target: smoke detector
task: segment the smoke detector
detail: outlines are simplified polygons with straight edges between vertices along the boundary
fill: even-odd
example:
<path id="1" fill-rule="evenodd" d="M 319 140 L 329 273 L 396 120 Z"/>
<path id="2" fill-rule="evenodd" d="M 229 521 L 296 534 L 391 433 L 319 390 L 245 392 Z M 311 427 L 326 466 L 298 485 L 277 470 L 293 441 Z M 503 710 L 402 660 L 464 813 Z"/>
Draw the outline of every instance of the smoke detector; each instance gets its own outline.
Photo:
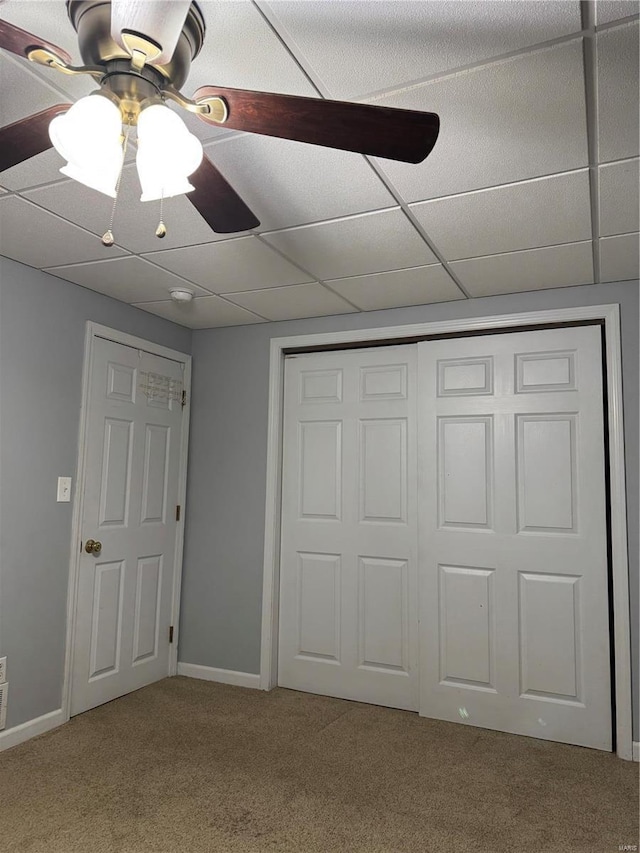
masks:
<path id="1" fill-rule="evenodd" d="M 172 300 L 179 303 L 187 303 L 191 302 L 194 296 L 194 292 L 192 290 L 185 288 L 171 288 L 169 292 Z"/>

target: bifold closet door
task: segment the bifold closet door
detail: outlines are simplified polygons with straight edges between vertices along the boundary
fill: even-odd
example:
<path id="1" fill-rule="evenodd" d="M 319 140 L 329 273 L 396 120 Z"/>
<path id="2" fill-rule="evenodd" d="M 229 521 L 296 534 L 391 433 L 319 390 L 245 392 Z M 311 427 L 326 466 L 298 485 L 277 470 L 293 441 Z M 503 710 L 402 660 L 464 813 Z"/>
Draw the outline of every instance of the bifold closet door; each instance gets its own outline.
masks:
<path id="1" fill-rule="evenodd" d="M 420 713 L 425 716 L 607 750 L 612 749 L 601 340 L 599 326 L 579 327 L 419 343 L 419 453 Z"/>
<path id="2" fill-rule="evenodd" d="M 284 687 L 406 709 L 418 710 L 417 655 L 416 408 L 416 345 L 296 356 L 285 359 L 285 383 L 278 683 Z"/>

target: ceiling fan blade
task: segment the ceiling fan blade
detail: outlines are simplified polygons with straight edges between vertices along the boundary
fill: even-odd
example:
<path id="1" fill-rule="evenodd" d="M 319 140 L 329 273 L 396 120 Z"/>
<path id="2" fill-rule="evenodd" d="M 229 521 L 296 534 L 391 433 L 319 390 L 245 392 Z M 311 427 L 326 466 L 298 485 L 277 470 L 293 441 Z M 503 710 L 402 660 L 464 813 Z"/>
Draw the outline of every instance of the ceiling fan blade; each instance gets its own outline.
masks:
<path id="1" fill-rule="evenodd" d="M 70 109 L 71 104 L 60 104 L 46 109 L 4 127 L 0 128 L 0 172 L 20 163 L 52 147 L 48 130 L 51 120 L 57 115 Z"/>
<path id="2" fill-rule="evenodd" d="M 192 0 L 120 0 L 111 0 L 111 37 L 122 47 L 127 49 L 122 39 L 122 30 L 129 31 L 149 37 L 161 47 L 162 51 L 154 63 L 160 65 L 167 64 L 171 60 L 187 16 Z"/>
<path id="3" fill-rule="evenodd" d="M 419 163 L 431 152 L 438 135 L 440 122 L 437 114 L 387 107 L 209 86 L 197 90 L 193 97 L 196 101 L 213 97 L 223 98 L 227 105 L 229 115 L 223 126 L 230 128 L 412 163 Z M 208 123 L 221 126 L 200 113 L 199 118 Z"/>
<path id="4" fill-rule="evenodd" d="M 187 194 L 187 198 L 194 206 L 213 230 L 218 233 L 229 233 L 248 230 L 261 224 L 257 218 L 208 158 L 204 156 L 201 165 L 189 178 L 195 190 Z"/>
<path id="5" fill-rule="evenodd" d="M 25 58 L 30 50 L 36 48 L 44 48 L 59 57 L 64 64 L 72 64 L 72 57 L 65 51 L 61 48 L 46 41 L 18 27 L 11 24 L 4 20 L 0 20 L 0 48 L 5 49 Z"/>

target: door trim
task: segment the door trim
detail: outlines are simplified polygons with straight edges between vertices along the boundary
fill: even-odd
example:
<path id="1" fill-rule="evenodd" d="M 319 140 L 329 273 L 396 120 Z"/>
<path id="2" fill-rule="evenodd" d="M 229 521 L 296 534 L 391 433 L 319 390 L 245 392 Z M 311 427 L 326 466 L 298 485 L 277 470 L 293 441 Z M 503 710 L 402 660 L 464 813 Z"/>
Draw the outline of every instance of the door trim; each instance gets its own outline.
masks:
<path id="1" fill-rule="evenodd" d="M 172 360 L 184 365 L 183 385 L 187 402 L 183 411 L 183 424 L 179 458 L 178 501 L 182 508 L 182 523 L 177 526 L 175 549 L 175 564 L 172 594 L 171 615 L 174 632 L 173 644 L 170 648 L 168 675 L 175 675 L 177 671 L 177 653 L 179 629 L 180 595 L 182 573 L 188 449 L 192 356 L 109 327 L 87 320 L 85 334 L 82 382 L 82 394 L 78 438 L 78 452 L 76 470 L 76 483 L 73 502 L 68 592 L 67 599 L 67 620 L 64 675 L 62 697 L 63 722 L 70 720 L 71 700 L 71 683 L 73 668 L 78 578 L 79 573 L 81 528 L 86 470 L 86 458 L 89 386 L 93 362 L 94 344 L 97 338 L 104 339 Z"/>
<path id="2" fill-rule="evenodd" d="M 306 348 L 376 344 L 386 341 L 400 343 L 407 338 L 422 339 L 445 334 L 449 335 L 517 329 L 524 326 L 550 326 L 591 321 L 604 323 L 605 336 L 611 514 L 611 548 L 613 591 L 615 678 L 615 711 L 617 756 L 627 760 L 633 759 L 631 676 L 631 650 L 625 480 L 620 312 L 618 303 L 444 321 L 389 327 L 303 335 L 270 339 L 268 430 L 260 681 L 261 690 L 269 690 L 277 686 L 277 675 L 280 537 L 284 371 L 285 353 Z"/>

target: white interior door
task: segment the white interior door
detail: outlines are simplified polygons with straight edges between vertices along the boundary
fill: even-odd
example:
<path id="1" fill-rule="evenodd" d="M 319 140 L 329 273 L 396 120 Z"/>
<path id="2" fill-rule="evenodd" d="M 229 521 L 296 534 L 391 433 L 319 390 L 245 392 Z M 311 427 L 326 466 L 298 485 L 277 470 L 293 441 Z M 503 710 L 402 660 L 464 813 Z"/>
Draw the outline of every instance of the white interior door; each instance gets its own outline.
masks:
<path id="1" fill-rule="evenodd" d="M 169 632 L 175 564 L 177 498 L 183 413 L 181 402 L 183 364 L 100 338 L 95 338 L 89 385 L 84 496 L 73 659 L 71 713 L 76 714 L 167 676 L 169 666 Z M 85 549 L 89 539 L 101 543 L 101 550 L 89 554 Z"/>
<path id="2" fill-rule="evenodd" d="M 285 384 L 278 683 L 283 687 L 414 710 L 418 707 L 417 654 L 415 367 L 416 346 L 407 346 L 287 357 L 285 365 Z"/>
<path id="3" fill-rule="evenodd" d="M 602 371 L 599 327 L 590 326 L 419 343 L 419 467 L 421 715 L 543 738 L 611 750 L 611 718 Z"/>

